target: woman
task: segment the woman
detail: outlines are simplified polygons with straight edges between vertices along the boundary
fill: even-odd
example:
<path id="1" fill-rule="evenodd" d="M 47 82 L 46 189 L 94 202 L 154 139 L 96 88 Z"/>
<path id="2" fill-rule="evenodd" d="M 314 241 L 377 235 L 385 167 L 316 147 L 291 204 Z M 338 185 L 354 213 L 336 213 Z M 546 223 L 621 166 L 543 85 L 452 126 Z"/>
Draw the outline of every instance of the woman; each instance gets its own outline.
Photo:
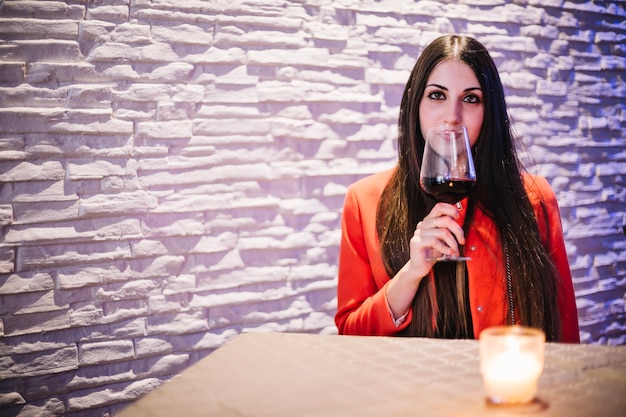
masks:
<path id="1" fill-rule="evenodd" d="M 579 342 L 578 319 L 571 276 L 563 239 L 560 214 L 555 195 L 545 179 L 522 172 L 508 120 L 503 88 L 495 64 L 482 44 L 469 37 L 451 35 L 438 38 L 423 51 L 411 73 L 402 98 L 398 129 L 398 164 L 394 169 L 365 178 L 349 186 L 344 205 L 338 279 L 338 309 L 335 320 L 340 334 L 373 335 L 396 335 L 455 338 L 477 338 L 483 329 L 496 325 L 519 324 L 544 329 L 548 341 Z M 471 195 L 456 205 L 437 202 L 419 188 L 420 167 L 427 128 L 444 123 L 455 126 L 466 125 L 476 168 L 477 183 Z M 462 244 L 470 261 L 436 263 L 427 259 L 430 253 L 458 254 Z"/>

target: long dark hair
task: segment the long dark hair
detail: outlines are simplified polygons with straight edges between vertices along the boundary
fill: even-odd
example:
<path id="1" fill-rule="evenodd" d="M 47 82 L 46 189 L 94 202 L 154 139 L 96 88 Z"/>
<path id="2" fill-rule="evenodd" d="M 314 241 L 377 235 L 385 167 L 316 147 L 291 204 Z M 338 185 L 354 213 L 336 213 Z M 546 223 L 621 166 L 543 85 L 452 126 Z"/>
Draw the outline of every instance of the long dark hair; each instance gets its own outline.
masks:
<path id="1" fill-rule="evenodd" d="M 419 107 L 429 75 L 437 64 L 445 60 L 461 60 L 471 68 L 478 79 L 484 95 L 484 118 L 479 137 L 473 148 L 475 167 L 479 180 L 469 200 L 464 228 L 468 228 L 471 223 L 474 211 L 478 208 L 493 220 L 500 235 L 503 254 L 505 244 L 509 255 L 513 295 L 520 324 L 544 329 L 548 340 L 558 340 L 560 324 L 556 300 L 558 273 L 546 249 L 542 244 L 537 220 L 523 183 L 522 171 L 508 119 L 503 87 L 497 69 L 486 48 L 478 41 L 467 36 L 449 35 L 434 40 L 420 55 L 410 75 L 402 97 L 398 126 L 398 165 L 380 200 L 377 216 L 377 228 L 383 260 L 388 274 L 392 278 L 409 259 L 409 243 L 417 224 L 430 212 L 436 201 L 420 189 L 419 182 L 421 161 L 425 142 L 420 130 Z M 436 263 L 430 276 L 423 279 L 413 300 L 413 320 L 404 333 L 411 336 L 464 338 L 473 336 L 467 303 L 464 263 Z"/>

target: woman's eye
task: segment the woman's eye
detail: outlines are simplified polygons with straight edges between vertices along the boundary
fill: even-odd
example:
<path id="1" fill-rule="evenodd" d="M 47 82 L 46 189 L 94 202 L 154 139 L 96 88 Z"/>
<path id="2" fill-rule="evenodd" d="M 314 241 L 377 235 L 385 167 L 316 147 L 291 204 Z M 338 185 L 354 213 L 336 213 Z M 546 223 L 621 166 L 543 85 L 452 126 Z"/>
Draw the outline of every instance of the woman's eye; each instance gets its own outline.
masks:
<path id="1" fill-rule="evenodd" d="M 471 103 L 478 103 L 480 102 L 480 98 L 478 96 L 474 95 L 467 95 L 463 100 L 464 102 Z"/>
<path id="2" fill-rule="evenodd" d="M 442 92 L 438 91 L 433 91 L 435 92 L 431 92 L 428 96 L 430 99 L 437 100 L 443 100 L 445 99 L 445 95 Z"/>

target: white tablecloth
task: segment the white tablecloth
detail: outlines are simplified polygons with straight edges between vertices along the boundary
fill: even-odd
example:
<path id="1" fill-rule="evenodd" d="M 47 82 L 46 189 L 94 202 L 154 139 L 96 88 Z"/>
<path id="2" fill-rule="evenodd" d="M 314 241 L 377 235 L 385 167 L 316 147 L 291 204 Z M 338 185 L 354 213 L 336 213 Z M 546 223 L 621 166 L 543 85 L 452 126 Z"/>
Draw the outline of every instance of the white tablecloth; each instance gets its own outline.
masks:
<path id="1" fill-rule="evenodd" d="M 249 333 L 238 336 L 152 393 L 140 399 L 122 411 L 118 417 L 192 417 L 196 416 L 307 417 L 508 416 L 526 415 L 579 417 L 626 417 L 626 346 L 615 347 L 588 345 L 547 344 L 544 372 L 540 380 L 537 400 L 529 405 L 509 407 L 487 405 L 479 371 L 478 342 L 473 340 L 454 340 L 270 333 Z"/>

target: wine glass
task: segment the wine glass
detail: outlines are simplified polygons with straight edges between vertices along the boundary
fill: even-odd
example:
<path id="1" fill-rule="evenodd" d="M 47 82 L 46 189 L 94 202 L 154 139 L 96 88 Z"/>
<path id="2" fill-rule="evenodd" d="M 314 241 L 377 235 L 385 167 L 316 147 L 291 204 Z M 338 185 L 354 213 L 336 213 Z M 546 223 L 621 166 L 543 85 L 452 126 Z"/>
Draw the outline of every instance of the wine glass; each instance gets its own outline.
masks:
<path id="1" fill-rule="evenodd" d="M 476 182 L 476 175 L 467 130 L 464 126 L 441 125 L 428 129 L 421 168 L 420 183 L 423 190 L 439 201 L 454 204 L 459 202 L 471 192 Z M 429 258 L 429 260 L 442 261 L 460 261 L 472 259 L 462 255 L 458 257 L 447 255 L 442 255 L 438 257 Z"/>

